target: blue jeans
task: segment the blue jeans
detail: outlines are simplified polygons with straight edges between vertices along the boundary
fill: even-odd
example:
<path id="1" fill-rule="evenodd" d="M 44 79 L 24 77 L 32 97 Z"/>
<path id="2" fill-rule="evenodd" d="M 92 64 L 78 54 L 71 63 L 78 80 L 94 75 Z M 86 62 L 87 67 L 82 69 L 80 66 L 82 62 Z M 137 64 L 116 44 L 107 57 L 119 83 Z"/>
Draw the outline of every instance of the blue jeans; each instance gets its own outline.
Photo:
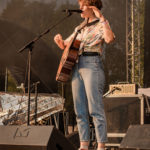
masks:
<path id="1" fill-rule="evenodd" d="M 79 59 L 77 64 L 75 65 L 72 76 L 72 89 L 74 105 L 74 109 L 75 111 L 78 129 L 79 133 L 80 141 L 90 141 L 90 134 L 89 119 L 89 115 L 93 118 L 93 122 L 95 127 L 95 130 L 97 141 L 103 143 L 107 142 L 107 132 L 106 121 L 103 102 L 102 100 L 105 77 L 103 69 L 103 65 L 100 56 L 79 56 Z"/>

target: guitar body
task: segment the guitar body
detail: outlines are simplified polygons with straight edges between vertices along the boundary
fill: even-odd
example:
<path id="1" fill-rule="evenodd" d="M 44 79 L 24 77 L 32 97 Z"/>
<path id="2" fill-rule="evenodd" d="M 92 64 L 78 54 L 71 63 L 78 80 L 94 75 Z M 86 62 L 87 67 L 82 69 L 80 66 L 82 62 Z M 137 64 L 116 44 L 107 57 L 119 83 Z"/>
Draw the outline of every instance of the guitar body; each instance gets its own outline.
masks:
<path id="1" fill-rule="evenodd" d="M 56 81 L 62 82 L 66 82 L 69 81 L 73 66 L 74 66 L 78 57 L 78 50 L 80 45 L 80 41 L 76 40 L 74 40 L 73 44 L 71 40 L 70 44 L 68 44 L 66 48 L 65 48 L 63 53 L 61 59 L 58 69 L 56 77 Z"/>

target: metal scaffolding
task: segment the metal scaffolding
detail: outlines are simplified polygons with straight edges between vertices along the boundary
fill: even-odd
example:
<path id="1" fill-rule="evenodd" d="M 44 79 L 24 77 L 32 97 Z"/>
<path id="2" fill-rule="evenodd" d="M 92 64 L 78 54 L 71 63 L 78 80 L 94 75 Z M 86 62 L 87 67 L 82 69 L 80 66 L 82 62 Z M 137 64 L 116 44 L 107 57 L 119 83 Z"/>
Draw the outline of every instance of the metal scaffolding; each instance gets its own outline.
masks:
<path id="1" fill-rule="evenodd" d="M 144 0 L 126 0 L 126 78 L 127 82 L 131 83 L 135 83 L 139 85 L 141 85 L 141 64 L 141 29 L 142 31 L 141 26 L 140 15 L 142 15 L 143 14 L 139 12 L 144 9 L 141 9 L 141 2 L 142 4 Z"/>

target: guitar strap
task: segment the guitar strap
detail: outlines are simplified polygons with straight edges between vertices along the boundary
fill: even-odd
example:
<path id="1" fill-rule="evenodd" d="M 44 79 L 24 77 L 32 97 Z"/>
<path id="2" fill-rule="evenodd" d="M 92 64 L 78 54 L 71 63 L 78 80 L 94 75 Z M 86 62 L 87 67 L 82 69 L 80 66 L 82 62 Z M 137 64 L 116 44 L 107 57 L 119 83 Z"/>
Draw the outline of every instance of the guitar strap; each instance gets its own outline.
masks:
<path id="1" fill-rule="evenodd" d="M 72 42 L 70 43 L 73 43 L 73 40 L 74 42 L 77 36 L 81 31 L 88 23 L 88 19 L 86 19 L 78 26 L 77 27 L 75 30 Z"/>
<path id="2" fill-rule="evenodd" d="M 85 19 L 78 27 L 77 32 L 80 33 L 80 32 L 88 23 L 89 18 L 87 19 Z"/>
<path id="3" fill-rule="evenodd" d="M 77 36 L 79 32 L 80 33 L 83 28 L 87 26 L 90 26 L 98 22 L 99 20 L 98 19 L 90 23 L 88 23 L 89 18 L 86 19 L 79 25 L 75 31 L 75 34 L 73 38 L 74 40 Z"/>
<path id="4" fill-rule="evenodd" d="M 73 43 L 73 40 L 74 42 L 77 36 L 81 31 L 88 23 L 88 20 L 90 19 L 85 19 L 78 27 L 77 25 L 77 29 L 76 27 L 74 34 L 75 33 L 73 37 L 73 39 L 71 43 Z"/>

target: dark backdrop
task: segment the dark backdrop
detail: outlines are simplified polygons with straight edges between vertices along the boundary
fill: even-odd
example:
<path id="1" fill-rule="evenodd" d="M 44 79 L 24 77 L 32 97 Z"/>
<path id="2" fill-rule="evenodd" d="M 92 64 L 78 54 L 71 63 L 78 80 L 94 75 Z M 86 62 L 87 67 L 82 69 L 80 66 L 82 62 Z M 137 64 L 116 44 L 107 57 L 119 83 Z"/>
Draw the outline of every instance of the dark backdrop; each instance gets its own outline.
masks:
<path id="1" fill-rule="evenodd" d="M 61 9 L 72 8 L 78 8 L 77 1 L 73 0 L 59 0 L 55 1 L 51 0 L 1 0 L 0 3 L 0 60 L 1 68 L 6 67 L 11 71 L 12 75 L 15 79 L 19 86 L 25 79 L 27 59 L 27 51 L 25 51 L 21 54 L 18 54 L 17 51 L 28 42 L 45 30 L 53 25 L 60 19 L 64 16 Z M 60 58 L 62 53 L 57 46 L 53 43 L 53 38 L 56 33 L 61 33 L 65 39 L 68 35 L 72 33 L 74 27 L 82 21 L 79 15 L 75 14 L 69 18 L 64 22 L 58 26 L 36 43 L 33 51 L 32 58 L 32 77 L 31 81 L 34 82 L 40 79 L 41 83 L 41 92 L 57 92 L 57 88 L 58 86 L 55 80 L 55 77 Z M 111 27 L 115 34 L 116 38 L 115 42 L 111 44 L 106 46 L 104 50 L 105 54 L 105 58 L 104 65 L 105 63 L 106 83 L 106 90 L 108 89 L 108 85 L 114 83 L 121 81 L 125 81 L 126 74 L 125 65 L 125 41 L 126 37 L 125 32 L 125 13 L 125 6 L 126 0 L 103 0 L 104 7 L 102 10 L 106 18 L 109 20 Z"/>

